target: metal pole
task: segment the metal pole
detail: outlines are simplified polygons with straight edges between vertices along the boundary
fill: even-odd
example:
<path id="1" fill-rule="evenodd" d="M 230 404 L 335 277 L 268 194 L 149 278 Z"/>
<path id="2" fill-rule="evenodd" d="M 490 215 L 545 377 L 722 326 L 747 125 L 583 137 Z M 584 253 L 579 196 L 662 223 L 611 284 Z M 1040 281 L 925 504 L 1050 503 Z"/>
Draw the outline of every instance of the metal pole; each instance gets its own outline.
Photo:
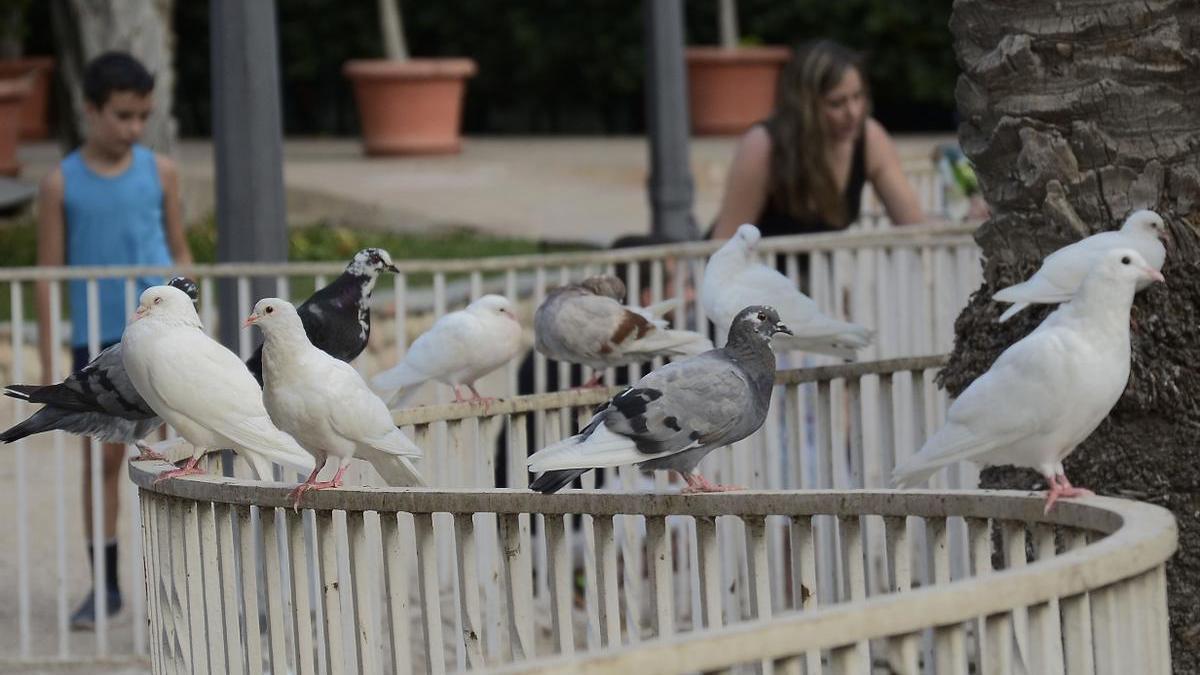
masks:
<path id="1" fill-rule="evenodd" d="M 287 260 L 287 236 L 282 167 L 282 139 L 274 0 L 211 0 L 211 39 L 214 163 L 216 178 L 217 262 L 278 262 Z M 251 308 L 238 306 L 236 280 L 221 280 L 218 288 L 219 336 L 223 344 L 237 352 L 241 319 Z M 253 282 L 251 301 L 274 293 L 269 279 Z"/>
<path id="2" fill-rule="evenodd" d="M 655 234 L 674 241 L 699 239 L 699 231 L 692 216 L 693 185 L 691 176 L 688 144 L 690 125 L 687 105 L 682 0 L 645 0 L 645 38 L 647 46 L 646 96 L 648 137 L 650 153 L 649 198 L 652 210 L 652 229 Z"/>

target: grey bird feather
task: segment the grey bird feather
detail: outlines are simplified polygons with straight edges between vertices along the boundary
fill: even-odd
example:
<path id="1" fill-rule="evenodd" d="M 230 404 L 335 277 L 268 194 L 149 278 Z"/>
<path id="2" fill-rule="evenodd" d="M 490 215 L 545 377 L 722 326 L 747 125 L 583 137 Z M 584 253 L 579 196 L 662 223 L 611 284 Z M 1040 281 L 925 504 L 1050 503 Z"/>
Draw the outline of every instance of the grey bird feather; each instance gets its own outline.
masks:
<path id="1" fill-rule="evenodd" d="M 691 331 L 670 329 L 659 315 L 674 306 L 674 302 L 660 303 L 651 308 L 630 307 L 621 304 L 618 299 L 624 295 L 625 285 L 616 277 L 602 275 L 588 278 L 579 284 L 566 285 L 552 290 L 536 312 L 534 318 L 535 348 L 550 359 L 586 365 L 596 370 L 648 361 L 659 356 L 687 356 L 700 354 L 712 349 L 712 343 L 706 337 Z"/>
<path id="2" fill-rule="evenodd" d="M 42 405 L 41 409 L 28 418 L 0 434 L 0 442 L 10 443 L 33 434 L 56 430 L 93 438 L 101 442 L 136 443 L 162 424 L 162 420 L 152 411 L 135 389 L 126 372 L 122 359 L 122 346 L 117 343 L 100 352 L 93 360 L 58 384 L 44 386 L 15 384 L 7 386 L 4 392 L 6 396 Z M 198 285 L 187 277 L 175 277 L 168 284 L 186 292 L 194 303 L 198 298 Z"/>
<path id="3" fill-rule="evenodd" d="M 696 473 L 696 467 L 709 452 L 744 439 L 760 428 L 767 414 L 775 373 L 775 357 L 770 346 L 771 337 L 778 333 L 791 334 L 773 308 L 755 305 L 742 310 L 732 321 L 727 346 L 671 363 L 655 370 L 612 399 L 579 434 L 552 445 L 529 457 L 529 470 L 543 473 L 530 485 L 533 490 L 549 493 L 560 489 L 591 468 L 636 464 L 643 469 L 679 471 L 695 489 L 715 488 Z"/>

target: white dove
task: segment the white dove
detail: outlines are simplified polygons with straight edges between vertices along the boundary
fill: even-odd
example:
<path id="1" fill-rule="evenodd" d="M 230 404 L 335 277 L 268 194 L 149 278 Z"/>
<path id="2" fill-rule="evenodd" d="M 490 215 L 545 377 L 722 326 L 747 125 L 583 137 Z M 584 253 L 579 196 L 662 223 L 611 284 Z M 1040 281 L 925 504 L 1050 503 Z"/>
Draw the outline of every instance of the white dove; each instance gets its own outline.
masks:
<path id="1" fill-rule="evenodd" d="M 355 369 L 314 346 L 307 336 L 296 308 L 289 302 L 276 298 L 259 300 L 244 325 L 258 325 L 266 335 L 263 347 L 264 380 L 263 401 L 273 422 L 291 435 L 316 458 L 316 465 L 311 474 L 291 493 L 296 509 L 305 491 L 339 487 L 352 458 L 356 457 L 370 462 L 388 484 L 394 486 L 424 486 L 424 479 L 408 459 L 422 456 L 421 450 L 395 426 L 385 404 L 373 393 Z M 331 481 L 316 482 L 316 477 L 331 455 L 339 460 L 337 472 Z"/>
<path id="2" fill-rule="evenodd" d="M 508 299 L 499 295 L 489 294 L 476 299 L 464 309 L 446 314 L 438 319 L 431 328 L 414 341 L 400 363 L 372 378 L 370 386 L 394 409 L 401 406 L 417 385 L 431 379 L 453 386 L 456 403 L 466 400 L 458 388 L 464 384 L 471 392 L 473 401 L 488 401 L 475 388 L 474 383 L 480 378 L 505 364 L 522 350 L 522 330 Z"/>
<path id="3" fill-rule="evenodd" d="M 1161 271 L 1167 253 L 1163 242 L 1167 235 L 1165 223 L 1156 212 L 1148 210 L 1138 210 L 1131 213 L 1119 230 L 1102 232 L 1061 248 L 1047 256 L 1036 273 L 1029 279 L 996 292 L 992 297 L 994 301 L 1014 303 L 999 318 L 1000 323 L 1006 321 L 1031 304 L 1052 304 L 1064 302 L 1072 296 L 1096 261 L 1107 251 L 1117 248 L 1130 248 L 1140 253 L 1151 268 Z M 1144 281 L 1138 284 L 1139 291 L 1149 283 Z"/>
<path id="4" fill-rule="evenodd" d="M 271 461 L 305 472 L 314 468 L 312 457 L 300 447 L 292 437 L 278 429 L 271 421 L 263 404 L 262 391 L 245 365 L 235 354 L 205 334 L 190 298 L 181 290 L 168 286 L 154 286 L 143 291 L 136 313 L 125 330 L 121 342 L 124 367 L 133 385 L 152 410 L 195 447 L 185 467 L 163 472 L 157 480 L 203 472 L 195 465 L 205 452 L 231 447 L 252 465 L 261 480 L 271 479 Z"/>
<path id="5" fill-rule="evenodd" d="M 759 262 L 754 250 L 762 235 L 755 225 L 743 224 L 726 244 L 709 258 L 701 288 L 701 303 L 720 334 L 726 333 L 734 316 L 744 307 L 759 304 L 772 306 L 777 310 L 782 321 L 793 331 L 794 335 L 778 335 L 771 345 L 776 351 L 799 350 L 850 359 L 855 357 L 857 350 L 870 345 L 873 337 L 871 330 L 859 325 L 834 319 L 821 313 L 815 302 L 805 295 L 783 274 Z"/>
<path id="6" fill-rule="evenodd" d="M 909 487 L 922 483 L 941 468 L 963 459 L 986 465 L 1013 465 L 1037 469 L 1048 481 L 1047 513 L 1058 498 L 1086 495 L 1091 492 L 1072 486 L 1065 476 L 1062 461 L 1099 426 L 1123 393 L 1130 373 L 1130 309 L 1137 284 L 1164 280 L 1161 274 L 1133 249 L 1117 249 L 1104 253 L 1071 300 L 1049 315 L 1034 331 L 1005 350 L 986 373 L 975 379 L 949 407 L 946 425 L 929 438 L 922 448 L 895 468 L 892 481 L 899 487 Z"/>
<path id="7" fill-rule="evenodd" d="M 550 359 L 586 365 L 597 371 L 585 387 L 599 385 L 605 368 L 649 361 L 657 356 L 691 356 L 713 349 L 710 339 L 691 331 L 670 329 L 660 315 L 678 305 L 677 301 L 666 301 L 646 308 L 622 305 L 620 301 L 626 291 L 624 284 L 619 278 L 607 275 L 589 277 L 578 284 L 570 284 L 552 290 L 534 315 L 535 349 Z"/>

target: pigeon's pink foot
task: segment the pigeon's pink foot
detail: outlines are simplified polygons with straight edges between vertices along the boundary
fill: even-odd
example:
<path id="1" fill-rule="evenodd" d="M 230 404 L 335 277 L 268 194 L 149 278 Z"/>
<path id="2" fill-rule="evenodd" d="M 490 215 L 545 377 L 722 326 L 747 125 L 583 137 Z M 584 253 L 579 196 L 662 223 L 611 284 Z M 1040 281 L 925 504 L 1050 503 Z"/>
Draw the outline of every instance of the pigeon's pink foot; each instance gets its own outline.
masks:
<path id="1" fill-rule="evenodd" d="M 1049 479 L 1050 487 L 1047 493 L 1047 499 L 1043 514 L 1048 514 L 1058 499 L 1081 497 L 1094 496 L 1094 492 L 1085 488 L 1080 488 L 1072 486 L 1066 476 L 1062 475 L 1053 477 Z"/>
<path id="2" fill-rule="evenodd" d="M 139 440 L 134 446 L 139 450 L 139 455 L 132 460 L 135 461 L 150 461 L 155 460 L 170 463 L 169 458 L 153 450 L 151 446 Z"/>
<path id="3" fill-rule="evenodd" d="M 201 474 L 205 473 L 202 469 L 198 468 L 198 458 L 192 458 L 181 468 L 168 470 L 160 473 L 154 482 L 156 484 L 166 480 L 182 476 L 189 475 Z"/>
<path id="4" fill-rule="evenodd" d="M 700 474 L 696 473 L 686 473 L 682 476 L 687 483 L 687 487 L 682 490 L 683 494 L 726 492 L 736 491 L 744 489 L 742 486 L 725 485 L 713 483 Z"/>
<path id="5" fill-rule="evenodd" d="M 454 403 L 459 403 L 463 402 L 467 400 L 462 396 L 458 385 L 453 385 L 454 397 Z"/>
<path id="6" fill-rule="evenodd" d="M 497 401 L 499 399 L 492 397 L 482 397 L 479 393 L 473 385 L 467 385 L 472 394 L 472 398 L 468 400 L 474 403 L 483 403 L 485 412 L 489 410 L 491 404 Z"/>
<path id="7" fill-rule="evenodd" d="M 319 471 L 319 467 L 313 471 L 305 482 L 298 485 L 289 493 L 288 497 L 293 500 L 293 509 L 298 512 L 299 508 L 299 504 L 304 494 L 308 491 L 335 488 L 341 487 L 343 475 L 349 466 L 341 466 L 331 481 L 315 481 L 315 477 Z"/>
<path id="8" fill-rule="evenodd" d="M 593 374 L 593 376 L 579 387 L 581 389 L 587 389 L 602 388 L 604 375 L 603 371 L 598 371 Z"/>

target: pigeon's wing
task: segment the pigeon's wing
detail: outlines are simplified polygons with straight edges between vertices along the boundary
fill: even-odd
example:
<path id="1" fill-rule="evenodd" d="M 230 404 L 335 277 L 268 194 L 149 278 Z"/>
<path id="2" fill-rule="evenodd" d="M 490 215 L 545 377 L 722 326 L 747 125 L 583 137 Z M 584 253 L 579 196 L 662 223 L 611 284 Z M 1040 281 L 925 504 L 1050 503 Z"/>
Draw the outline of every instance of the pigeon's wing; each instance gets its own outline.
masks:
<path id="1" fill-rule="evenodd" d="M 307 336 L 313 345 L 340 360 L 350 362 L 365 349 L 369 336 L 369 311 L 364 314 L 365 325 L 360 324 L 357 305 L 340 302 L 339 298 L 346 294 L 345 286 L 356 283 L 343 275 L 327 286 L 319 290 L 297 308 Z"/>
<path id="2" fill-rule="evenodd" d="M 754 413 L 750 383 L 731 362 L 711 353 L 671 363 L 647 375 L 632 388 L 617 395 L 589 426 L 589 434 L 569 438 L 535 453 L 529 460 L 530 469 L 537 472 L 567 469 L 590 468 L 638 463 L 705 446 L 715 447 L 739 440 L 734 431 L 744 427 L 743 418 Z"/>
<path id="3" fill-rule="evenodd" d="M 188 418 L 195 424 L 229 440 L 237 449 L 258 454 L 272 461 L 303 471 L 312 471 L 313 458 L 299 446 L 291 436 L 281 431 L 272 423 L 262 402 L 262 392 L 245 366 L 235 355 L 197 330 L 173 331 L 169 340 L 160 340 L 157 347 L 171 351 L 145 361 L 147 384 L 163 405 Z"/>
<path id="4" fill-rule="evenodd" d="M 815 302 L 799 290 L 793 282 L 772 268 L 759 264 L 754 264 L 735 276 L 730 287 L 729 299 L 721 310 L 729 312 L 731 317 L 746 306 L 757 304 L 769 305 L 775 308 L 784 324 L 792 331 L 792 335 L 778 335 L 772 343 L 779 350 L 799 349 L 844 358 L 853 358 L 857 350 L 869 346 L 874 334 L 865 327 L 828 316 L 821 312 Z"/>
<path id="5" fill-rule="evenodd" d="M 914 485 L 943 466 L 979 457 L 1028 437 L 1042 434 L 1053 428 L 1069 403 L 1067 393 L 1055 386 L 1057 381 L 1053 374 L 1060 369 L 1062 357 L 1057 347 L 1057 336 L 1036 332 L 1006 349 L 988 371 L 971 383 L 953 403 L 947 413 L 947 424 L 929 439 L 920 451 L 896 468 L 893 479 L 900 485 Z"/>
<path id="6" fill-rule="evenodd" d="M 592 294 L 563 294 L 535 328 L 539 331 L 537 338 L 545 354 L 551 358 L 572 362 L 599 365 L 611 360 L 625 342 L 639 339 L 654 328 L 654 323 L 641 314 L 629 310 L 611 298 Z"/>
<path id="7" fill-rule="evenodd" d="M 126 372 L 122 359 L 122 346 L 118 343 L 102 351 L 91 362 L 59 384 L 44 386 L 28 392 L 27 401 L 83 413 L 101 413 L 129 420 L 145 420 L 156 416 L 134 387 Z"/>
<path id="8" fill-rule="evenodd" d="M 481 327 L 477 319 L 465 311 L 457 311 L 445 315 L 437 320 L 427 332 L 418 337 L 411 346 L 405 356 L 405 363 L 432 378 L 446 376 L 463 368 L 463 362 L 471 357 L 474 342 L 488 337 L 481 334 Z"/>
<path id="9" fill-rule="evenodd" d="M 1059 249 L 1047 256 L 1035 274 L 1028 280 L 997 291 L 993 296 L 994 300 L 1003 302 L 1048 304 L 1065 302 L 1072 297 L 1098 257 L 1105 251 L 1122 244 L 1126 238 L 1118 232 L 1102 232 Z"/>

